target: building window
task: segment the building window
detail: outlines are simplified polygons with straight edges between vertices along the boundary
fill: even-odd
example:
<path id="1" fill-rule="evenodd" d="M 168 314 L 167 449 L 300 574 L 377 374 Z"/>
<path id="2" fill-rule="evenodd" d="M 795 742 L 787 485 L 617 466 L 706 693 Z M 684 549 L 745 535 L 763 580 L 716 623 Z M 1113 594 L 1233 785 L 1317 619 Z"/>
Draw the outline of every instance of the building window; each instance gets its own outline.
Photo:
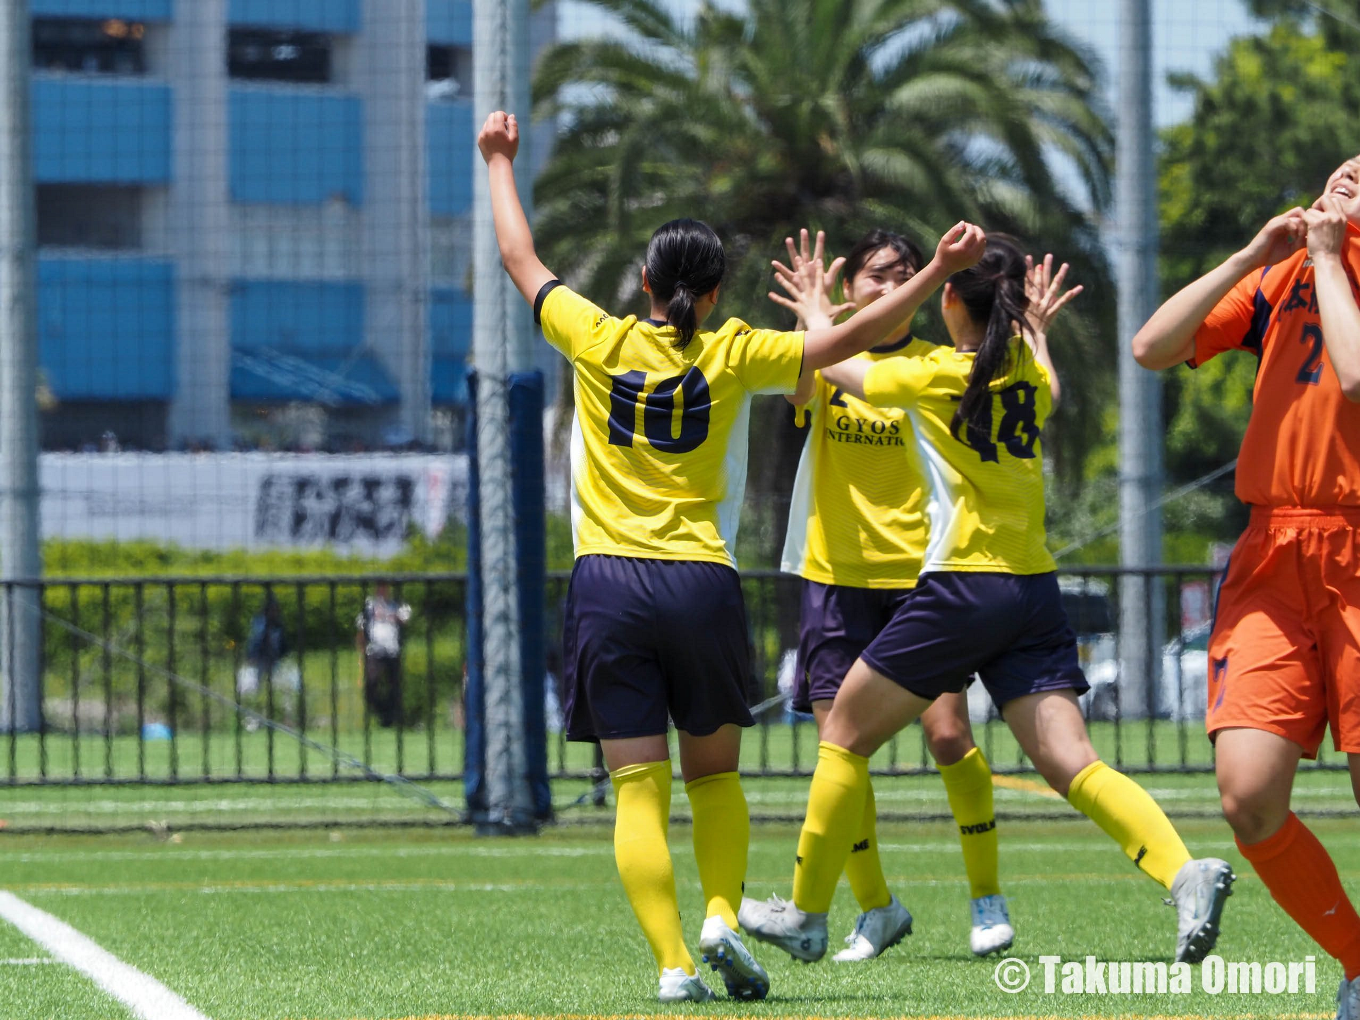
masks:
<path id="1" fill-rule="evenodd" d="M 38 246 L 106 250 L 137 250 L 143 248 L 142 225 L 143 188 L 123 186 L 59 184 L 39 184 L 36 189 Z"/>
<path id="2" fill-rule="evenodd" d="M 146 73 L 145 35 L 146 27 L 143 23 L 114 19 L 33 18 L 32 22 L 33 66 L 35 70 L 97 74 L 141 75 Z"/>
<path id="3" fill-rule="evenodd" d="M 304 83 L 328 83 L 332 81 L 332 38 L 326 34 L 258 29 L 231 29 L 229 36 L 228 71 L 231 78 Z"/>
<path id="4" fill-rule="evenodd" d="M 443 100 L 472 97 L 473 86 L 472 73 L 472 52 L 469 48 L 449 46 L 429 45 L 427 52 L 427 98 L 434 100 Z"/>

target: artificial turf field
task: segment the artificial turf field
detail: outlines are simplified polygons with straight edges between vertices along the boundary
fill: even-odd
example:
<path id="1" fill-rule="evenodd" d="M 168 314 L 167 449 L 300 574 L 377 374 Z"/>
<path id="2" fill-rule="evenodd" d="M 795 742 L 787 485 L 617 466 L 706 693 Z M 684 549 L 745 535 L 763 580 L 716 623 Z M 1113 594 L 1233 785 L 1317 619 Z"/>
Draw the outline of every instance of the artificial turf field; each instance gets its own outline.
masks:
<path id="1" fill-rule="evenodd" d="M 1225 824 L 1210 818 L 1178 823 L 1193 854 L 1226 856 L 1240 874 L 1217 952 L 1229 961 L 1291 962 L 1318 955 L 1315 995 L 1210 995 L 1198 989 L 1191 995 L 1046 995 L 1041 990 L 1039 955 L 1131 961 L 1170 959 L 1176 920 L 1161 893 L 1086 819 L 1001 822 L 1001 874 L 1019 936 L 1012 953 L 1032 966 L 1037 981 L 1018 995 L 1005 995 L 993 984 L 994 961 L 976 961 L 968 952 L 967 892 L 956 838 L 947 822 L 888 822 L 879 831 L 890 884 L 916 916 L 915 934 L 878 962 L 860 966 L 796 965 L 768 946 L 756 951 L 771 973 L 772 993 L 765 1003 L 664 1007 L 655 1002 L 655 970 L 614 873 L 607 814 L 563 813 L 582 821 L 519 840 L 480 840 L 465 829 L 184 832 L 167 841 L 147 835 L 79 836 L 8 835 L 0 839 L 0 887 L 68 924 L 110 953 L 163 983 L 211 1020 L 330 1020 L 527 1015 L 614 1017 L 662 1014 L 789 1016 L 1260 1016 L 1331 1017 L 1339 969 L 1285 919 L 1236 852 Z M 134 1014 L 9 925 L 0 921 L 0 1016 L 7 1020 L 123 1018 Z M 796 827 L 761 822 L 753 827 L 748 892 L 788 892 Z M 1311 822 L 1333 854 L 1353 896 L 1360 898 L 1360 846 L 1354 815 Z M 671 838 L 686 932 L 696 942 L 702 915 L 688 826 L 679 822 Z M 1212 804 L 1212 778 L 1155 776 L 1145 783 L 1167 802 Z M 940 783 L 927 778 L 880 780 L 879 804 L 933 804 Z M 1303 803 L 1344 810 L 1350 793 L 1344 774 L 1306 776 Z M 1066 805 L 1014 781 L 998 790 L 998 808 L 1022 809 L 1028 801 L 1062 817 Z M 751 783 L 753 806 L 805 797 L 804 779 Z M 830 919 L 834 951 L 858 910 L 843 883 Z M 230 798 L 316 796 L 317 791 L 231 790 Z M 61 796 L 110 797 L 115 792 L 82 790 Z"/>

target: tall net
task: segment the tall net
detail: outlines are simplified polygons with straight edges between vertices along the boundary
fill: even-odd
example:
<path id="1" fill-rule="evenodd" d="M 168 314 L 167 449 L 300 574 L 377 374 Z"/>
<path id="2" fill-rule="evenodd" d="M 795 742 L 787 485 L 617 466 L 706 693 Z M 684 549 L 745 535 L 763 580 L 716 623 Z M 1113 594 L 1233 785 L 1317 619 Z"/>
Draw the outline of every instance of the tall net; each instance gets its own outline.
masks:
<path id="1" fill-rule="evenodd" d="M 7 646 L 9 721 L 32 690 L 42 711 L 0 733 L 0 816 L 11 829 L 271 824 L 451 823 L 463 820 L 468 667 L 469 365 L 475 309 L 472 296 L 475 142 L 473 3 L 460 0 L 30 0 L 31 118 L 42 586 L 12 574 L 2 611 L 14 618 L 32 598 L 41 625 L 32 676 Z M 874 6 L 857 0 L 561 1 L 539 5 L 521 29 L 533 56 L 534 110 L 524 110 L 539 254 L 555 273 L 614 313 L 647 313 L 637 268 L 650 231 L 673 215 L 702 217 L 719 231 L 733 260 L 720 311 L 768 327 L 793 324 L 765 295 L 786 234 L 823 228 L 836 255 L 874 225 L 909 233 L 927 245 L 959 218 L 974 219 L 1069 261 L 1086 292 L 1053 337 L 1065 398 L 1048 432 L 1050 534 L 1094 692 L 1085 701 L 1100 752 L 1128 768 L 1190 773 L 1211 766 L 1201 718 L 1212 583 L 1245 518 L 1232 493 L 1233 461 L 1249 408 L 1251 366 L 1226 360 L 1166 380 L 1165 561 L 1145 597 L 1166 618 L 1156 682 L 1121 698 L 1118 665 L 1117 433 L 1113 186 L 1120 34 L 1116 5 L 1060 0 L 897 6 L 874 22 L 850 16 Z M 1334 165 L 1360 148 L 1353 110 L 1360 3 L 1201 0 L 1152 4 L 1162 290 L 1172 291 L 1244 242 L 1267 216 L 1316 192 Z M 746 578 L 759 729 L 747 737 L 742 767 L 768 777 L 805 773 L 816 759 L 814 730 L 785 706 L 799 630 L 797 581 L 777 575 L 803 433 L 782 399 L 761 397 L 753 407 L 753 455 L 737 556 Z M 546 587 L 541 639 L 550 652 L 541 696 L 557 817 L 593 817 L 606 792 L 594 750 L 563 741 L 560 625 L 571 553 L 567 463 L 571 396 L 561 358 L 536 342 L 532 365 L 547 378 Z M 973 720 L 999 771 L 1029 768 L 983 700 Z M 751 795 L 757 815 L 795 815 L 802 785 L 772 777 Z M 916 728 L 875 759 L 881 771 L 931 771 Z M 898 806 L 904 814 L 944 809 L 912 792 Z M 1045 810 L 1047 802 L 1017 787 L 1014 810 Z M 923 311 L 918 334 L 942 336 L 938 314 Z M 4 408 L 0 427 L 14 432 L 18 410 Z"/>

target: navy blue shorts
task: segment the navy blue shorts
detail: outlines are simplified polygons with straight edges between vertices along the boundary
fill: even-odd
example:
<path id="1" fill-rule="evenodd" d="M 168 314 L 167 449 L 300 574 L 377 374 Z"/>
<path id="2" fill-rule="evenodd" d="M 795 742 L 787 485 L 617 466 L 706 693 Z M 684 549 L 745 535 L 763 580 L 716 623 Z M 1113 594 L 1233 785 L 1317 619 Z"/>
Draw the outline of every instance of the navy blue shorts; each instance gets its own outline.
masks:
<path id="1" fill-rule="evenodd" d="M 796 711 L 811 712 L 812 701 L 833 700 L 852 665 L 895 615 L 912 589 L 871 589 L 825 584 L 804 579 L 802 588 L 800 634 L 792 706 Z"/>
<path id="2" fill-rule="evenodd" d="M 589 555 L 576 559 L 569 587 L 564 623 L 564 670 L 567 690 L 566 725 L 568 740 L 594 741 L 666 734 L 669 717 L 678 729 L 696 736 L 709 735 L 725 724 L 755 725 L 746 700 L 752 664 L 744 601 L 738 575 L 732 568 L 716 563 Z"/>
<path id="3" fill-rule="evenodd" d="M 1032 575 L 968 572 L 934 572 L 923 575 L 896 615 L 861 655 L 869 666 L 911 692 L 928 699 L 963 690 L 971 674 L 977 673 L 999 709 L 1014 698 L 1045 691 L 1071 689 L 1079 695 L 1090 689 L 1078 662 L 1077 643 L 1063 607 L 1055 573 Z"/>

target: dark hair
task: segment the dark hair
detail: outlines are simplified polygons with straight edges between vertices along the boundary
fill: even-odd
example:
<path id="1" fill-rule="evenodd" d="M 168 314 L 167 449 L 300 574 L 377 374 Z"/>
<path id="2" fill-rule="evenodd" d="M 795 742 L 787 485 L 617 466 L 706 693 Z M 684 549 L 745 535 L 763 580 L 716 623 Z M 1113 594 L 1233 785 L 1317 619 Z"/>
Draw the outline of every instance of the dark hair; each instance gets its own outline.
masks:
<path id="1" fill-rule="evenodd" d="M 863 236 L 848 253 L 843 270 L 843 279 L 848 282 L 861 272 L 871 256 L 883 249 L 891 249 L 898 257 L 888 268 L 902 267 L 910 270 L 913 275 L 920 270 L 925 263 L 923 253 L 916 243 L 900 234 L 880 229 L 873 229 Z"/>
<path id="2" fill-rule="evenodd" d="M 667 306 L 666 323 L 677 328 L 679 335 L 673 346 L 682 351 L 692 340 L 698 327 L 695 305 L 696 299 L 711 292 L 722 283 L 726 267 L 725 253 L 720 239 L 708 225 L 692 219 L 678 219 L 665 224 L 655 232 L 648 246 L 645 263 L 648 281 L 653 297 Z"/>
<path id="3" fill-rule="evenodd" d="M 990 408 L 990 383 L 1010 370 L 1011 341 L 1017 330 L 1032 331 L 1026 316 L 1029 300 L 1025 290 L 1026 261 L 1016 240 L 1005 235 L 991 234 L 988 238 L 985 253 L 975 266 L 952 275 L 948 281 L 973 320 L 985 326 L 985 337 L 976 352 L 967 387 L 953 418 L 950 431 L 972 445 L 982 446 L 992 441 L 985 424 Z M 1022 344 L 1021 358 L 1028 348 Z M 959 435 L 966 427 L 967 436 Z"/>

